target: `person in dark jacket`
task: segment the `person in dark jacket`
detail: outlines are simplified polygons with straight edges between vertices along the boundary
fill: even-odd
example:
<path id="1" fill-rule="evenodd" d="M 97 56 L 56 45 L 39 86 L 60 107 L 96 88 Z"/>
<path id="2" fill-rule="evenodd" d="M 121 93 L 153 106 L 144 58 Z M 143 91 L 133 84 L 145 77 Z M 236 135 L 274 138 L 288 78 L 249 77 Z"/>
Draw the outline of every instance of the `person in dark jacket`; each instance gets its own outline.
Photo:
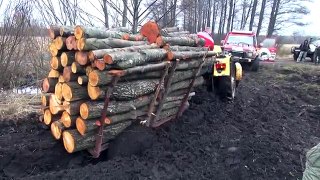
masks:
<path id="1" fill-rule="evenodd" d="M 309 41 L 307 40 L 305 40 L 304 43 L 301 44 L 299 50 L 300 48 L 300 53 L 298 58 L 297 61 L 297 62 L 301 62 L 302 61 L 306 58 L 308 50 L 309 50 Z"/>

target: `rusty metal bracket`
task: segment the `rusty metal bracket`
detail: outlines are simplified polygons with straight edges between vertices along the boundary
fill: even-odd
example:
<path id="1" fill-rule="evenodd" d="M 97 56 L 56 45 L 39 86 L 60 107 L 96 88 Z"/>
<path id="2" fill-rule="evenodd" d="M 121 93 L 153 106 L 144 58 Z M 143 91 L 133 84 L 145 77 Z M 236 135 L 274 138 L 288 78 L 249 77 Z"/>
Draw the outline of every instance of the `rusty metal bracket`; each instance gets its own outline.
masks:
<path id="1" fill-rule="evenodd" d="M 100 122 L 100 126 L 96 135 L 95 147 L 93 149 L 89 150 L 89 152 L 94 158 L 98 158 L 99 157 L 102 150 L 105 150 L 102 148 L 107 148 L 102 145 L 103 139 L 103 129 L 104 121 L 106 117 L 108 105 L 109 105 L 110 97 L 115 86 L 120 78 L 120 76 L 114 76 L 112 81 L 111 83 L 107 88 L 105 92 L 105 96 L 104 105 L 101 115 Z"/>
<path id="2" fill-rule="evenodd" d="M 151 122 L 152 122 L 151 126 L 153 127 L 157 127 L 161 125 L 168 120 L 165 119 L 162 121 L 157 118 L 159 117 L 161 112 L 162 112 L 163 105 L 166 99 L 166 97 L 169 92 L 171 85 L 173 76 L 178 64 L 180 60 L 178 59 L 175 61 L 173 61 L 173 65 L 172 65 L 169 73 L 165 82 L 164 87 L 164 91 L 161 99 L 158 105 L 158 107 L 155 115 L 151 117 Z"/>
<path id="3" fill-rule="evenodd" d="M 207 52 L 203 57 L 202 61 L 199 66 L 193 77 L 193 78 L 188 88 L 187 92 L 184 97 L 180 106 L 177 114 L 176 115 L 176 119 L 180 117 L 182 114 L 186 103 L 188 99 L 190 93 L 194 85 L 195 81 L 195 80 L 199 75 L 204 63 L 205 63 L 205 59 L 207 55 L 208 51 Z"/>
<path id="4" fill-rule="evenodd" d="M 153 98 L 150 104 L 147 116 L 147 122 L 146 122 L 148 127 L 153 124 L 153 118 L 154 120 L 153 115 L 154 115 L 153 112 L 154 111 L 156 102 L 161 91 L 162 84 L 164 84 L 165 79 L 168 74 L 169 69 L 171 65 L 171 64 L 169 61 L 168 64 L 165 66 L 165 70 L 160 80 L 158 85 L 157 86 L 154 97 Z"/>

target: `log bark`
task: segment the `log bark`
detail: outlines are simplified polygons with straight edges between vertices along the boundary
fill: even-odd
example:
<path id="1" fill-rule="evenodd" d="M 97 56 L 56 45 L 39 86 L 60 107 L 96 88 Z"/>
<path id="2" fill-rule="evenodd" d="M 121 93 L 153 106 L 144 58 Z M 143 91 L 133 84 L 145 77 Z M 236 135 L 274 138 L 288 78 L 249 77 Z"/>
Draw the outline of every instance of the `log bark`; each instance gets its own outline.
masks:
<path id="1" fill-rule="evenodd" d="M 97 124 L 95 123 L 100 120 L 98 119 L 91 119 L 85 120 L 80 117 L 79 116 L 76 120 L 76 127 L 78 132 L 83 136 L 86 134 L 91 133 L 92 133 L 92 131 L 98 128 Z"/>
<path id="2" fill-rule="evenodd" d="M 64 68 L 63 73 L 63 77 L 65 81 L 65 82 L 76 81 L 77 81 L 79 75 L 73 73 L 71 67 L 72 66 L 68 66 Z"/>
<path id="3" fill-rule="evenodd" d="M 200 46 L 204 46 L 205 44 L 205 40 L 201 38 L 181 37 L 167 37 L 159 36 L 156 41 L 157 45 L 159 46 L 163 46 L 169 44 L 167 45 L 174 46 L 176 45 L 181 46 L 193 46 L 191 47 Z"/>
<path id="4" fill-rule="evenodd" d="M 71 66 L 71 69 L 73 73 L 78 74 L 86 74 L 86 67 L 79 64 L 80 63 L 74 62 L 73 62 Z"/>
<path id="5" fill-rule="evenodd" d="M 74 35 L 74 27 L 72 26 L 60 26 L 60 36 L 64 37 L 68 37 L 72 35 Z"/>
<path id="6" fill-rule="evenodd" d="M 75 36 L 69 36 L 66 40 L 66 45 L 68 50 L 79 50 L 77 48 L 77 44 Z"/>
<path id="7" fill-rule="evenodd" d="M 54 57 L 56 56 L 52 57 L 50 62 L 51 68 L 60 72 L 62 72 L 63 68 L 62 64 L 61 63 L 61 58 L 59 57 Z"/>
<path id="8" fill-rule="evenodd" d="M 197 47 L 181 46 L 165 46 L 164 48 L 171 51 L 193 51 L 197 52 L 202 51 L 208 51 L 208 48 L 206 47 Z"/>
<path id="9" fill-rule="evenodd" d="M 54 93 L 56 97 L 57 98 L 61 101 L 63 99 L 62 92 L 62 87 L 63 83 L 58 82 L 55 87 L 55 93 Z"/>
<path id="10" fill-rule="evenodd" d="M 180 37 L 187 36 L 191 33 L 188 31 L 182 31 L 178 32 L 172 32 L 165 34 L 169 37 Z"/>
<path id="11" fill-rule="evenodd" d="M 84 86 L 82 85 L 87 85 L 88 83 L 88 76 L 82 75 L 84 76 L 79 76 L 77 80 L 78 84 Z"/>
<path id="12" fill-rule="evenodd" d="M 81 65 L 85 65 L 89 64 L 87 53 L 88 52 L 77 51 L 75 55 L 75 61 L 77 62 Z"/>
<path id="13" fill-rule="evenodd" d="M 86 101 L 82 100 L 78 100 L 80 101 L 75 101 L 71 102 L 65 101 L 63 103 L 64 108 L 67 113 L 73 116 L 74 115 L 79 115 L 80 113 L 80 108 L 81 104 L 82 104 Z"/>
<path id="14" fill-rule="evenodd" d="M 104 61 L 108 64 L 112 64 L 116 67 L 118 68 L 125 69 L 141 65 L 152 62 L 157 62 L 162 60 L 166 57 L 167 53 L 167 51 L 163 49 L 151 49 L 147 50 L 142 50 L 139 52 L 125 52 L 119 53 L 121 52 L 115 53 L 111 53 L 107 55 L 104 56 Z"/>
<path id="15" fill-rule="evenodd" d="M 182 60 L 196 58 L 203 58 L 204 56 L 209 57 L 215 56 L 216 54 L 215 52 L 211 51 L 201 51 L 197 52 L 189 51 L 171 51 L 169 52 L 168 53 L 167 58 L 170 60 L 178 59 Z"/>
<path id="16" fill-rule="evenodd" d="M 82 137 L 77 130 L 67 130 L 63 132 L 63 140 L 64 146 L 67 151 L 67 152 L 72 153 L 74 152 L 92 148 L 95 146 L 96 135 L 91 133 L 86 134 Z M 129 126 L 132 125 L 130 121 L 109 126 L 105 127 L 103 131 L 103 142 L 108 142 L 108 141 L 113 139 L 119 134 L 123 131 Z"/>
<path id="17" fill-rule="evenodd" d="M 58 78 L 60 75 L 59 71 L 52 69 L 51 69 L 48 75 L 48 78 Z"/>
<path id="18" fill-rule="evenodd" d="M 201 63 L 202 59 L 202 58 L 198 59 L 194 59 L 190 61 L 183 61 L 178 64 L 176 70 L 178 71 L 182 70 L 193 69 L 198 68 Z M 205 60 L 205 64 L 202 66 L 205 67 L 212 66 L 213 64 L 214 59 L 211 56 L 210 58 L 206 58 Z"/>
<path id="19" fill-rule="evenodd" d="M 77 40 L 81 39 L 82 38 L 96 38 L 100 39 L 111 38 L 121 39 L 123 34 L 125 34 L 125 33 L 117 31 L 105 29 L 104 28 L 88 27 L 80 26 L 76 26 L 74 30 L 74 34 Z"/>
<path id="20" fill-rule="evenodd" d="M 49 106 L 49 101 L 51 94 L 52 93 L 45 93 L 47 94 L 42 94 L 41 97 L 41 105 L 44 107 Z"/>
<path id="21" fill-rule="evenodd" d="M 45 78 L 42 83 L 42 91 L 45 93 L 54 93 L 55 87 L 56 83 L 57 85 L 58 79 L 59 78 Z"/>
<path id="22" fill-rule="evenodd" d="M 54 25 L 50 26 L 50 27 L 48 31 L 50 39 L 54 40 L 56 37 L 60 35 L 60 27 L 58 26 L 52 26 Z"/>
<path id="23" fill-rule="evenodd" d="M 53 93 L 50 97 L 49 102 L 49 108 L 51 113 L 54 114 L 59 114 L 63 112 L 64 110 L 64 108 L 62 104 L 62 101 L 58 99 L 56 95 L 54 94 Z"/>
<path id="24" fill-rule="evenodd" d="M 69 83 L 64 83 L 62 87 L 62 91 L 63 97 L 66 101 L 74 101 L 89 98 L 88 93 L 85 87 L 81 86 L 76 82 L 67 82 Z"/>
<path id="25" fill-rule="evenodd" d="M 152 95 L 148 95 L 150 96 L 145 96 L 139 97 L 136 99 L 128 101 L 111 101 L 107 109 L 107 115 L 111 116 L 112 115 L 119 114 L 135 110 L 144 106 L 148 105 L 151 101 L 153 97 Z M 83 119 L 91 119 L 100 117 L 104 106 L 104 102 L 102 101 L 89 101 L 80 105 L 80 114 Z"/>
<path id="26" fill-rule="evenodd" d="M 147 45 L 131 46 L 123 48 L 104 49 L 94 50 L 89 52 L 88 55 L 90 61 L 94 61 L 96 59 L 100 59 L 104 57 L 104 55 L 108 54 L 109 53 L 121 51 L 124 52 L 134 52 L 146 49 L 154 49 L 159 47 L 154 43 L 155 44 Z"/>
<path id="27" fill-rule="evenodd" d="M 71 115 L 66 111 L 64 111 L 61 116 L 60 122 L 62 122 L 63 126 L 67 128 L 75 127 L 76 125 L 76 119 L 79 117 L 76 115 Z"/>
<path id="28" fill-rule="evenodd" d="M 44 112 L 44 121 L 42 122 L 46 123 L 44 124 L 49 126 L 51 123 L 60 119 L 61 118 L 57 115 L 52 114 L 49 109 L 46 109 Z"/>
<path id="29" fill-rule="evenodd" d="M 66 38 L 64 37 L 59 36 L 54 39 L 54 43 L 57 49 L 60 50 L 67 50 L 66 42 Z"/>
<path id="30" fill-rule="evenodd" d="M 146 42 L 142 41 L 128 41 L 120 39 L 100 39 L 92 38 L 86 39 L 82 38 L 77 41 L 77 48 L 82 51 L 86 51 L 102 49 L 121 48 L 132 46 L 146 45 Z"/>
<path id="31" fill-rule="evenodd" d="M 143 66 L 139 66 L 131 68 L 130 68 L 123 70 L 113 70 L 107 71 L 110 73 L 108 74 L 114 75 L 125 76 L 133 74 L 140 74 L 149 72 L 156 71 L 164 70 L 167 64 L 172 62 L 167 61 L 166 62 L 162 62 L 155 64 L 148 64 Z"/>
<path id="32" fill-rule="evenodd" d="M 61 65 L 64 67 L 69 66 L 73 65 L 72 64 L 75 60 L 75 52 L 69 51 L 71 52 L 63 52 L 61 56 Z"/>
<path id="33" fill-rule="evenodd" d="M 62 135 L 62 132 L 66 129 L 61 121 L 62 120 L 60 120 L 53 122 L 51 125 L 51 133 L 56 140 L 57 140 L 61 139 Z"/>
<path id="34" fill-rule="evenodd" d="M 171 116 L 173 116 L 177 114 L 179 110 L 179 107 L 174 107 L 176 108 L 172 108 L 170 109 L 164 110 L 160 113 L 159 117 L 157 117 L 158 120 L 167 118 Z"/>
<path id="35" fill-rule="evenodd" d="M 168 33 L 179 32 L 180 28 L 179 30 L 179 27 L 165 27 L 167 28 L 163 28 L 161 31 L 161 33 L 165 32 Z"/>
<path id="36" fill-rule="evenodd" d="M 147 39 L 147 38 L 139 34 L 124 34 L 122 37 L 122 39 L 132 41 L 146 41 Z"/>
<path id="37" fill-rule="evenodd" d="M 181 81 L 173 84 L 171 85 L 170 90 L 169 92 L 176 91 L 180 89 L 185 89 L 189 87 L 192 80 L 193 79 L 189 79 L 187 80 Z M 204 80 L 202 76 L 198 77 L 197 77 L 194 84 L 194 87 L 199 86 L 203 84 Z"/>

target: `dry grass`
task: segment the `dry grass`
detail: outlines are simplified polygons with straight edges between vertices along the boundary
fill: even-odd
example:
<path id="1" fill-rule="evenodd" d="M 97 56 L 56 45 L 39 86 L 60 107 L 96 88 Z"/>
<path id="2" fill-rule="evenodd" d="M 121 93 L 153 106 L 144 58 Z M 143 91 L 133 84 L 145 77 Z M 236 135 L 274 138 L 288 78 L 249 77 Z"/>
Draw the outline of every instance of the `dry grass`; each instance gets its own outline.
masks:
<path id="1" fill-rule="evenodd" d="M 284 57 L 291 56 L 291 48 L 294 46 L 300 46 L 297 44 L 282 44 L 284 45 L 280 45 L 278 52 L 278 54 L 280 57 Z"/>
<path id="2" fill-rule="evenodd" d="M 40 101 L 40 94 L 35 95 L 25 94 L 18 94 L 10 92 L 2 92 L 0 95 L 0 118 L 1 120 L 10 119 L 10 118 L 22 116 L 26 114 L 35 113 L 33 112 L 38 113 L 40 109 L 41 102 Z"/>

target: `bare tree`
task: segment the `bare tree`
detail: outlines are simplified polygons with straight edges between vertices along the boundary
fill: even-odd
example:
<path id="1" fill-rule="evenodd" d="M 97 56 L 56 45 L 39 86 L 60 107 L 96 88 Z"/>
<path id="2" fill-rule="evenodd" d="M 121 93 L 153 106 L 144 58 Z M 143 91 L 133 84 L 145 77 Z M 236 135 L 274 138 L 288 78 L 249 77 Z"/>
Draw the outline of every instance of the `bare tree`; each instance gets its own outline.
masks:
<path id="1" fill-rule="evenodd" d="M 258 2 L 258 0 L 254 0 L 253 3 L 253 7 L 252 8 L 250 22 L 249 26 L 249 30 L 252 31 L 255 17 L 256 13 L 257 6 Z"/>
<path id="2" fill-rule="evenodd" d="M 266 8 L 266 4 L 267 0 L 262 0 L 261 9 L 259 15 L 259 20 L 257 28 L 257 33 L 256 31 L 257 37 L 260 33 L 263 21 L 265 9 Z"/>

